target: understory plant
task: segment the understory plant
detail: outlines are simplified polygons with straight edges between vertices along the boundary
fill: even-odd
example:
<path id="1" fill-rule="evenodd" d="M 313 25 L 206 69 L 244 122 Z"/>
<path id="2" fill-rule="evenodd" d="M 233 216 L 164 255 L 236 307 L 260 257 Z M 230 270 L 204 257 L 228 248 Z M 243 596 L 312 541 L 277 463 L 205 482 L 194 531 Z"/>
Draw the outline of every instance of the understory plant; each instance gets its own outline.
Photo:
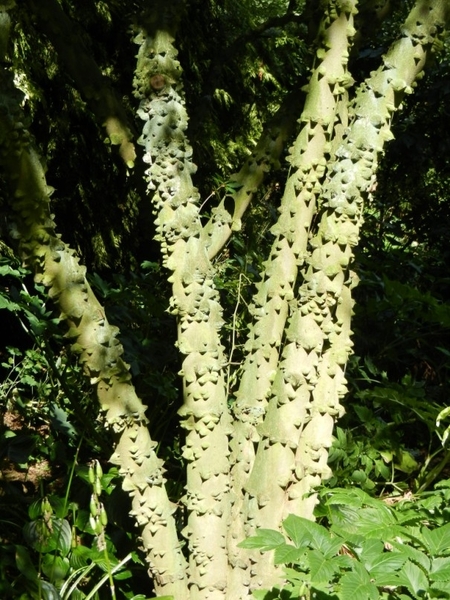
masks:
<path id="1" fill-rule="evenodd" d="M 392 503 L 375 498 L 356 488 L 325 490 L 321 493 L 321 502 L 316 512 L 321 522 L 314 522 L 292 514 L 283 521 L 283 532 L 265 529 L 258 530 L 255 535 L 240 543 L 241 547 L 273 554 L 275 564 L 284 566 L 286 585 L 268 590 L 257 590 L 252 595 L 259 600 L 317 599 L 328 600 L 376 600 L 380 599 L 391 600 L 450 598 L 450 524 L 435 513 L 446 510 L 450 482 L 442 481 L 439 491 L 416 504 L 411 498 L 400 498 Z"/>
<path id="2" fill-rule="evenodd" d="M 137 594 L 136 573 L 142 569 L 141 559 L 133 549 L 124 531 L 115 526 L 108 527 L 108 511 L 116 523 L 117 507 L 113 505 L 122 503 L 115 492 L 118 479 L 117 470 L 113 469 L 104 475 L 98 461 L 89 467 L 77 466 L 73 461 L 65 489 L 53 491 L 35 501 L 28 507 L 27 516 L 22 515 L 22 529 L 16 515 L 13 523 L 20 528 L 7 534 L 6 529 L 11 522 L 2 518 L 2 526 L 5 530 L 0 543 L 2 557 L 0 565 L 0 589 L 3 598 L 17 598 L 23 600 L 98 600 L 102 598 L 131 598 L 145 600 L 146 596 Z M 129 586 L 134 575 L 133 586 Z M 128 546 L 129 552 L 123 553 Z M 83 480 L 87 485 L 80 484 Z"/>

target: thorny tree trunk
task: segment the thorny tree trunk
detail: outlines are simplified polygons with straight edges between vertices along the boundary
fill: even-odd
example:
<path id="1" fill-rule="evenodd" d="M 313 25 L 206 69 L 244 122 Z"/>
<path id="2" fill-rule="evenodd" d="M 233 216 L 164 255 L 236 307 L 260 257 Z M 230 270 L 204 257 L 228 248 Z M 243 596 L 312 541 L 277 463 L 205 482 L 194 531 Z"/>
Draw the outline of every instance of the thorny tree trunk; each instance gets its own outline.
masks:
<path id="1" fill-rule="evenodd" d="M 69 329 L 67 334 L 97 392 L 105 425 L 112 433 L 115 446 L 111 461 L 118 465 L 130 498 L 156 592 L 180 600 L 237 600 L 249 597 L 251 589 L 276 584 L 278 575 L 267 556 L 239 549 L 237 544 L 257 527 L 278 528 L 289 512 L 312 518 L 315 487 L 328 475 L 327 454 L 335 418 L 343 412 L 339 401 L 346 391 L 344 369 L 350 350 L 351 289 L 356 280 L 351 271 L 352 249 L 358 242 L 364 200 L 374 183 L 378 156 L 391 136 L 391 118 L 422 72 L 429 49 L 449 18 L 446 1 L 419 0 L 378 70 L 356 89 L 347 68 L 358 0 L 330 0 L 324 5 L 317 56 L 301 118 L 302 129 L 290 152 L 291 169 L 274 232 L 275 240 L 253 303 L 251 324 L 237 398 L 227 399 L 226 362 L 220 336 L 222 312 L 213 280 L 214 266 L 212 260 L 236 227 L 267 167 L 278 158 L 285 129 L 269 130 L 237 178 L 243 186 L 235 195 L 234 215 L 219 205 L 206 227 L 200 224 L 198 194 L 192 182 L 192 152 L 185 136 L 187 123 L 180 69 L 173 43 L 178 9 L 153 5 L 135 40 L 139 47 L 135 86 L 143 128 L 139 143 L 144 146 L 149 201 L 153 204 L 158 236 L 173 287 L 171 309 L 178 322 L 178 347 L 183 359 L 182 370 L 184 402 L 179 412 L 187 434 L 183 453 L 188 465 L 185 503 L 189 517 L 183 534 L 187 540 L 187 561 L 181 551 L 171 505 L 164 488 L 164 470 L 147 429 L 144 408 L 134 390 L 122 348 L 86 280 L 84 267 L 56 234 L 43 167 L 22 122 L 20 100 L 8 71 L 3 72 L 0 99 L 1 163 L 12 184 L 11 213 L 19 239 L 21 257 L 47 288 Z M 128 131 L 118 112 L 97 109 L 105 123 L 114 122 L 126 162 L 135 158 Z M 1 49 L 4 55 L 9 31 L 9 15 L 4 11 L 0 15 Z"/>

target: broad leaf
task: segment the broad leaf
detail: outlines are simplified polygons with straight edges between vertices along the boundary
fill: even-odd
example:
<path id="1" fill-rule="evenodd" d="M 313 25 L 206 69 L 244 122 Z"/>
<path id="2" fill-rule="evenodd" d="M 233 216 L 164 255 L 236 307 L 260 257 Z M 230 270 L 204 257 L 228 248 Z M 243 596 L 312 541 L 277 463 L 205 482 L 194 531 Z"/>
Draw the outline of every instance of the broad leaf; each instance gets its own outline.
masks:
<path id="1" fill-rule="evenodd" d="M 275 548 L 274 560 L 275 564 L 282 564 L 299 563 L 305 555 L 305 551 L 289 544 L 285 543 Z"/>
<path id="2" fill-rule="evenodd" d="M 39 598 L 43 600 L 62 600 L 58 592 L 54 586 L 48 582 L 44 581 L 40 581 L 39 586 L 40 584 L 40 591 Z"/>
<path id="3" fill-rule="evenodd" d="M 439 557 L 432 560 L 431 568 L 430 573 L 430 579 L 433 581 L 450 581 L 450 557 Z"/>
<path id="4" fill-rule="evenodd" d="M 416 565 L 409 560 L 408 560 L 399 573 L 399 580 L 403 586 L 407 587 L 414 596 L 421 595 L 423 596 L 425 592 L 427 592 L 429 586 L 427 578 L 421 568 Z"/>
<path id="5" fill-rule="evenodd" d="M 272 590 L 254 590 L 252 593 L 252 597 L 256 600 L 279 600 L 281 591 L 277 588 L 273 588 Z M 292 596 L 286 596 L 286 598 L 290 598 Z"/>
<path id="6" fill-rule="evenodd" d="M 56 430 L 61 432 L 65 434 L 69 437 L 74 437 L 77 435 L 77 431 L 69 421 L 69 414 L 65 410 L 53 403 L 50 408 L 51 421 Z"/>
<path id="7" fill-rule="evenodd" d="M 429 587 L 430 594 L 432 598 L 438 598 L 439 600 L 450 599 L 450 591 L 449 587 L 448 582 L 435 582 Z"/>
<path id="8" fill-rule="evenodd" d="M 365 504 L 371 504 L 373 499 L 361 489 L 357 488 L 350 490 L 343 488 L 335 488 L 331 494 L 327 494 L 327 498 L 325 502 L 326 506 L 337 505 L 341 505 L 350 506 L 356 508 L 361 508 Z"/>
<path id="9" fill-rule="evenodd" d="M 77 570 L 88 565 L 88 562 L 91 558 L 92 550 L 86 546 L 78 545 L 71 551 L 70 559 L 71 567 L 75 570 Z"/>
<path id="10" fill-rule="evenodd" d="M 374 584 L 379 588 L 390 587 L 401 587 L 402 581 L 399 575 L 398 570 L 397 572 L 383 573 L 379 574 L 378 576 L 371 579 Z M 394 597 L 397 599 L 397 596 Z"/>
<path id="11" fill-rule="evenodd" d="M 383 540 L 390 539 L 396 535 L 396 530 L 397 520 L 391 511 L 385 506 L 378 505 L 377 509 L 371 507 L 362 509 L 359 513 L 357 528 L 357 532 L 364 537 Z"/>
<path id="12" fill-rule="evenodd" d="M 355 561 L 354 569 L 351 573 L 347 573 L 340 579 L 340 589 L 338 593 L 340 600 L 378 600 L 380 596 L 377 587 L 372 583 L 366 570 L 360 564 Z"/>
<path id="13" fill-rule="evenodd" d="M 291 540 L 299 548 L 306 546 L 311 546 L 319 550 L 323 546 L 334 549 L 339 547 L 342 543 L 336 545 L 336 541 L 330 539 L 330 533 L 322 526 L 307 519 L 294 515 L 289 515 L 283 523 L 283 527 Z"/>
<path id="14" fill-rule="evenodd" d="M 372 566 L 369 570 L 371 577 L 376 578 L 380 577 L 389 573 L 392 573 L 400 570 L 407 560 L 407 556 L 397 553 L 386 552 L 379 556 L 378 559 L 373 562 Z"/>
<path id="15" fill-rule="evenodd" d="M 369 571 L 383 553 L 384 551 L 384 544 L 382 541 L 374 539 L 368 539 L 363 541 L 359 548 L 356 546 L 355 551 L 358 555 L 362 563 L 368 571 Z"/>
<path id="16" fill-rule="evenodd" d="M 47 578 L 52 582 L 64 580 L 70 568 L 70 563 L 68 559 L 69 558 L 57 556 L 50 554 L 45 554 L 42 558 L 42 569 Z"/>
<path id="17" fill-rule="evenodd" d="M 37 571 L 32 562 L 27 548 L 20 545 L 16 545 L 15 552 L 16 565 L 18 569 L 27 579 L 31 581 L 35 581 L 38 579 L 38 575 Z"/>
<path id="18" fill-rule="evenodd" d="M 433 530 L 429 530 L 427 527 L 423 527 L 421 531 L 422 537 L 431 555 L 434 556 L 438 555 L 442 553 L 446 554 L 450 553 L 450 523 L 447 524 Z"/>
<path id="19" fill-rule="evenodd" d="M 68 521 L 64 519 L 53 518 L 54 535 L 56 540 L 57 546 L 58 551 L 64 556 L 68 554 L 71 548 L 72 538 L 72 532 L 71 527 Z"/>
<path id="20" fill-rule="evenodd" d="M 312 583 L 327 583 L 331 581 L 336 572 L 338 572 L 340 568 L 339 562 L 328 557 L 316 550 L 311 550 L 307 555 L 307 559 L 310 569 L 310 574 Z"/>
<path id="21" fill-rule="evenodd" d="M 424 571 L 427 572 L 430 570 L 430 560 L 426 554 L 419 550 L 409 545 L 404 544 L 395 540 L 390 542 L 391 544 L 398 552 L 407 557 L 414 563 L 423 567 Z"/>
<path id="22" fill-rule="evenodd" d="M 43 553 L 51 552 L 57 549 L 62 555 L 67 555 L 71 548 L 72 534 L 71 527 L 67 520 L 53 517 L 47 520 L 40 518 L 25 525 L 23 530 L 25 538 L 32 548 L 38 552 Z"/>
<path id="23" fill-rule="evenodd" d="M 285 543 L 284 537 L 281 533 L 274 530 L 266 529 L 258 529 L 257 534 L 246 539 L 238 544 L 239 547 L 249 549 L 258 549 L 263 552 L 271 550 Z"/>

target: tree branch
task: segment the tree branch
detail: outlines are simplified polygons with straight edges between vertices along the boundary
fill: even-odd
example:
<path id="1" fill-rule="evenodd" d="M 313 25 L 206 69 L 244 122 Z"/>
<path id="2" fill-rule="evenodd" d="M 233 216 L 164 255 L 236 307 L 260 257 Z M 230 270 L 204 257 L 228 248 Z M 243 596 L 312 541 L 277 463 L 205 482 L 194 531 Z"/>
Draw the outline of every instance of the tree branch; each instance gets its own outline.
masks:
<path id="1" fill-rule="evenodd" d="M 21 95 L 14 87 L 11 74 L 4 70 L 0 72 L 1 87 L 0 102 L 0 163 L 7 175 L 13 192 L 10 203 L 12 211 L 11 218 L 19 235 L 19 251 L 22 259 L 35 275 L 35 281 L 46 285 L 50 297 L 61 312 L 61 318 L 69 329 L 66 335 L 72 342 L 71 349 L 77 353 L 85 374 L 95 387 L 105 425 L 112 433 L 116 448 L 110 462 L 118 465 L 123 479 L 123 487 L 130 495 L 132 502 L 132 515 L 137 521 L 143 546 L 156 589 L 161 593 L 172 594 L 177 598 L 189 598 L 186 580 L 185 561 L 181 551 L 173 515 L 175 508 L 169 500 L 164 485 L 163 465 L 155 452 L 156 443 L 150 438 L 144 407 L 132 384 L 128 365 L 122 360 L 123 348 L 117 339 L 118 329 L 109 325 L 103 309 L 86 280 L 86 268 L 80 265 L 74 251 L 64 244 L 56 232 L 50 209 L 49 197 L 52 191 L 47 185 L 43 168 L 30 136 L 23 126 L 24 119 L 20 107 Z M 4 28 L 0 26 L 0 37 Z"/>
<path id="2" fill-rule="evenodd" d="M 272 168 L 277 167 L 284 145 L 293 129 L 303 102 L 302 94 L 296 91 L 287 95 L 279 109 L 266 125 L 257 145 L 245 164 L 237 174 L 231 176 L 230 180 L 238 186 L 236 192 L 225 196 L 217 207 L 212 210 L 212 216 L 203 228 L 202 236 L 208 249 L 208 254 L 211 261 L 221 251 L 233 232 L 241 229 L 241 220 L 256 192 L 262 184 L 267 174 Z M 234 210 L 231 215 L 226 208 L 227 200 L 232 200 L 234 204 Z"/>

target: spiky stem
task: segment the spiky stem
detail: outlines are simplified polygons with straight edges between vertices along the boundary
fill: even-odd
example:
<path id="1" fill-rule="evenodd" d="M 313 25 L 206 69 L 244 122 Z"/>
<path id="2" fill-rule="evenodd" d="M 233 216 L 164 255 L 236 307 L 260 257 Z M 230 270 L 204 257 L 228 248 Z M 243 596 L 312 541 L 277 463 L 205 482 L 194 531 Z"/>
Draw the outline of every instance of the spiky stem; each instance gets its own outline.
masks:
<path id="1" fill-rule="evenodd" d="M 23 126 L 18 93 L 14 88 L 9 73 L 1 71 L 2 89 L 0 96 L 0 128 L 1 164 L 8 176 L 13 193 L 10 203 L 12 211 L 11 217 L 19 242 L 20 255 L 25 264 L 34 272 L 35 281 L 46 285 L 50 297 L 61 312 L 61 318 L 68 330 L 66 335 L 72 342 L 71 349 L 78 354 L 85 374 L 95 386 L 105 426 L 111 431 L 116 447 L 110 461 L 118 466 L 123 479 L 123 487 L 132 498 L 132 513 L 138 525 L 142 544 L 157 591 L 161 594 L 172 594 L 177 598 L 188 598 L 185 564 L 178 539 L 173 514 L 175 508 L 166 495 L 163 464 L 155 452 L 156 443 L 150 438 L 145 415 L 145 407 L 135 393 L 128 366 L 122 359 L 123 349 L 117 338 L 118 329 L 109 324 L 104 311 L 86 280 L 86 268 L 80 265 L 77 256 L 56 234 L 49 199 L 52 190 L 46 184 L 45 173 L 30 136 Z"/>

